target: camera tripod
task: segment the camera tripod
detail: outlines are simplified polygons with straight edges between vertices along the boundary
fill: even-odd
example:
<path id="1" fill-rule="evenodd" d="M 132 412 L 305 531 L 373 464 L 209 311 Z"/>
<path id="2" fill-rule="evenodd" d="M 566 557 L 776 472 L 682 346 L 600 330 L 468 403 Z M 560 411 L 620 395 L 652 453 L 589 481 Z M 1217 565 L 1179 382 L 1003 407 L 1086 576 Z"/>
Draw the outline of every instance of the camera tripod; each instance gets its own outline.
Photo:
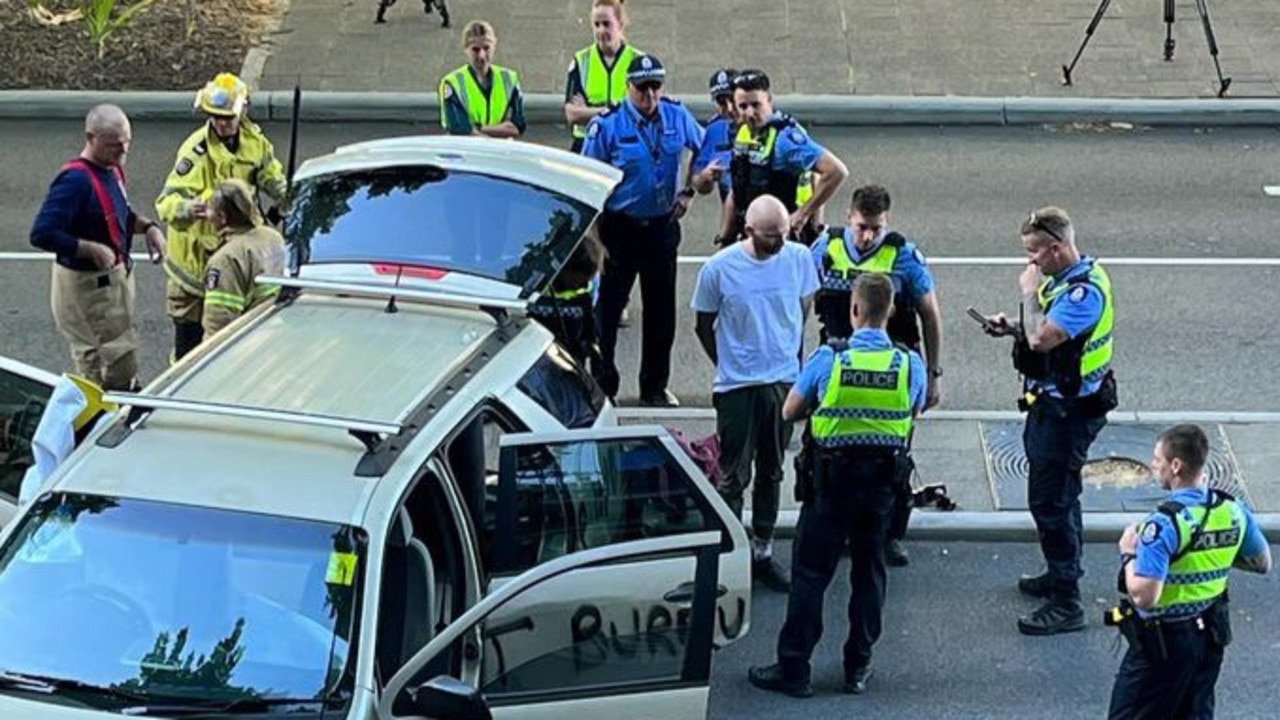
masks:
<path id="1" fill-rule="evenodd" d="M 1219 60 L 1219 51 L 1207 6 L 1208 0 L 1195 0 L 1196 8 L 1205 34 L 1209 53 L 1213 60 L 1216 69 L 1219 86 L 1217 97 L 1224 98 L 1231 83 L 1231 77 L 1224 78 Z M 1085 32 L 1085 36 L 1070 65 L 1063 65 L 1063 85 L 1072 86 L 1072 73 L 1091 37 L 1102 20 L 1112 0 L 1101 0 Z M 1175 18 L 1175 0 L 1163 0 L 1164 20 L 1166 27 L 1166 36 L 1164 46 L 1164 61 L 1173 61 L 1176 42 L 1172 36 L 1172 29 Z"/>

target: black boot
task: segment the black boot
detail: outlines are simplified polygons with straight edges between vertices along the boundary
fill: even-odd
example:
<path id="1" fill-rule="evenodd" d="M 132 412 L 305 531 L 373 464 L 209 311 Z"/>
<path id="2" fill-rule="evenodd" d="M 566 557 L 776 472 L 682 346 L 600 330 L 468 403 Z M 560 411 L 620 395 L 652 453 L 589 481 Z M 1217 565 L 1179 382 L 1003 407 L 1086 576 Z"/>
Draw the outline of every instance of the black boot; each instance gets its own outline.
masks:
<path id="1" fill-rule="evenodd" d="M 432 13 L 433 5 L 433 0 L 423 0 L 424 14 L 429 15 Z"/>
<path id="2" fill-rule="evenodd" d="M 446 29 L 451 27 L 450 16 L 447 5 L 441 4 L 439 8 L 442 20 L 441 27 Z"/>
<path id="3" fill-rule="evenodd" d="M 1023 594 L 1034 598 L 1047 599 L 1052 595 L 1053 583 L 1050 575 L 1047 571 L 1039 575 L 1032 576 L 1024 575 L 1018 581 L 1018 590 Z"/>
<path id="4" fill-rule="evenodd" d="M 1029 616 L 1020 617 L 1017 622 L 1019 631 L 1026 635 L 1037 636 L 1045 636 L 1079 631 L 1085 628 L 1084 608 L 1078 594 L 1073 597 L 1055 593 L 1056 594 Z"/>
<path id="5" fill-rule="evenodd" d="M 887 565 L 893 567 L 904 567 L 909 565 L 909 555 L 905 547 L 900 540 L 894 539 L 890 539 L 886 545 L 885 550 L 885 560 Z"/>
<path id="6" fill-rule="evenodd" d="M 748 674 L 748 680 L 753 686 L 768 691 L 781 693 L 796 698 L 808 698 L 813 695 L 809 679 L 796 676 L 789 676 L 785 673 L 782 665 L 778 663 L 765 667 L 750 667 Z"/>

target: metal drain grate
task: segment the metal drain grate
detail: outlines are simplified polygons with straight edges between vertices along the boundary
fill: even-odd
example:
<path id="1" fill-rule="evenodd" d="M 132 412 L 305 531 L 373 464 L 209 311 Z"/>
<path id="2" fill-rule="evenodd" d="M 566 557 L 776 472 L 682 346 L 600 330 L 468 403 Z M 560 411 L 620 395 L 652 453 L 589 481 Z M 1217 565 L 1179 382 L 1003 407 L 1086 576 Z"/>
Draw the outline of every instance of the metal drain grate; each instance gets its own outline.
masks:
<path id="1" fill-rule="evenodd" d="M 1092 445 L 1089 459 L 1083 471 L 1082 509 L 1087 512 L 1143 512 L 1153 510 L 1166 493 L 1152 476 L 1148 465 L 1155 440 L 1164 425 L 1118 424 L 1106 426 Z M 1023 450 L 1022 435 L 1023 424 L 1018 422 L 983 422 L 982 426 L 986 457 L 997 510 L 1027 510 L 1026 483 L 1028 464 Z M 1235 459 L 1230 450 L 1223 429 L 1217 424 L 1204 426 L 1210 438 L 1211 448 L 1206 470 L 1210 486 L 1224 490 L 1249 503 Z"/>

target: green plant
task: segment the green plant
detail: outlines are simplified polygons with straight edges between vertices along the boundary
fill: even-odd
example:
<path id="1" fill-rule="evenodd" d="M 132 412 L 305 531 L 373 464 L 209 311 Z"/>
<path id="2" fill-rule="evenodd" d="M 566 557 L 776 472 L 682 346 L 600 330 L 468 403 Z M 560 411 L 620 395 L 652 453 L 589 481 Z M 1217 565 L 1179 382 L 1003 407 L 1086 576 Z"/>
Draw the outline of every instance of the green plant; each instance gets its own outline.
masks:
<path id="1" fill-rule="evenodd" d="M 117 0 L 82 0 L 81 9 L 91 41 L 97 45 L 99 59 L 104 57 L 106 41 L 117 31 L 128 27 L 138 14 L 158 0 L 141 0 L 129 5 L 124 5 Z"/>

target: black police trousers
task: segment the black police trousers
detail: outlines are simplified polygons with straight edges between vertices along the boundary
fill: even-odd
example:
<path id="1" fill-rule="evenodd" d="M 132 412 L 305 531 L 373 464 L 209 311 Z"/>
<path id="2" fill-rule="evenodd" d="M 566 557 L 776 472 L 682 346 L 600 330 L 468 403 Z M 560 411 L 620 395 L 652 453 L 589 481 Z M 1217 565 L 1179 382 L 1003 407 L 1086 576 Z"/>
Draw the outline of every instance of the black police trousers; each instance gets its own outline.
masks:
<path id="1" fill-rule="evenodd" d="M 1110 702 L 1109 720 L 1206 720 L 1214 717 L 1215 687 L 1223 660 L 1224 648 L 1212 640 L 1209 633 L 1194 621 L 1165 624 L 1162 630 L 1167 658 L 1157 663 L 1131 644 L 1116 675 Z"/>
<path id="2" fill-rule="evenodd" d="M 1030 512 L 1036 525 L 1040 544 L 1050 576 L 1054 580 L 1053 592 L 1055 597 L 1066 599 L 1079 598 L 1078 581 L 1083 574 L 1082 561 L 1083 533 L 1080 498 L 1083 490 L 1081 472 L 1088 456 L 1089 447 L 1106 423 L 1105 416 L 1093 417 L 1043 396 L 1029 408 L 1023 433 L 1024 447 L 1029 466 L 1027 495 Z"/>
<path id="3" fill-rule="evenodd" d="M 849 627 L 843 654 L 845 676 L 870 664 L 872 647 L 881 634 L 883 605 L 888 585 L 884 553 L 894 495 L 896 458 L 889 452 L 850 454 L 837 459 L 817 461 L 814 500 L 802 504 L 792 554 L 792 580 L 786 616 L 777 644 L 777 656 L 787 679 L 806 680 L 810 677 L 810 658 L 823 633 L 823 600 L 841 557 L 846 538 L 849 544 L 851 593 L 847 612 Z"/>
<path id="4" fill-rule="evenodd" d="M 681 237 L 680 225 L 668 216 L 646 220 L 606 211 L 599 220 L 599 236 L 608 254 L 600 281 L 597 310 L 600 356 L 594 372 L 597 382 L 608 397 L 615 398 L 619 390 L 620 380 L 615 360 L 619 321 L 638 277 L 643 305 L 641 335 L 641 358 L 639 378 L 640 398 L 662 395 L 667 387 L 670 375 L 670 354 L 675 340 L 677 252 Z"/>

